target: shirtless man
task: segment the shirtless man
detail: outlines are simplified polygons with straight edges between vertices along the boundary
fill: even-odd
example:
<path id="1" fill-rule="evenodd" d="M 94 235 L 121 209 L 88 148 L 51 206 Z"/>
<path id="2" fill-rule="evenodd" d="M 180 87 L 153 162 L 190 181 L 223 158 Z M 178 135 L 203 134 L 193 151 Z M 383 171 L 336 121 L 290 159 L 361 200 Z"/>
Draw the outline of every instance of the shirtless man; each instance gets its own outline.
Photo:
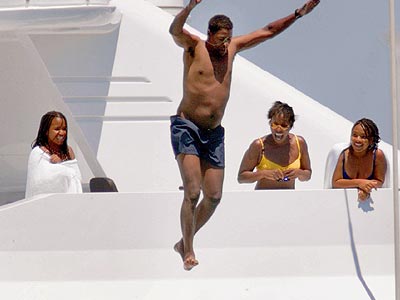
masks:
<path id="1" fill-rule="evenodd" d="M 288 16 L 273 22 L 260 29 L 245 35 L 232 37 L 232 30 L 233 26 L 229 18 L 223 15 L 217 15 L 211 18 L 209 22 L 207 41 L 203 41 L 183 28 L 190 13 L 202 0 L 190 0 L 189 4 L 175 17 L 170 27 L 169 31 L 177 45 L 184 48 L 183 97 L 177 111 L 177 115 L 171 117 L 171 141 L 183 181 L 184 195 L 180 216 L 181 221 L 182 239 L 175 244 L 174 248 L 182 257 L 184 270 L 190 270 L 198 264 L 193 247 L 194 234 L 207 222 L 214 212 L 221 199 L 224 175 L 224 129 L 220 124 L 229 98 L 233 61 L 236 54 L 241 51 L 255 46 L 277 35 L 293 24 L 296 20 L 312 11 L 318 4 L 320 0 L 311 0 Z M 201 191 L 203 195 L 202 201 L 198 204 Z"/>

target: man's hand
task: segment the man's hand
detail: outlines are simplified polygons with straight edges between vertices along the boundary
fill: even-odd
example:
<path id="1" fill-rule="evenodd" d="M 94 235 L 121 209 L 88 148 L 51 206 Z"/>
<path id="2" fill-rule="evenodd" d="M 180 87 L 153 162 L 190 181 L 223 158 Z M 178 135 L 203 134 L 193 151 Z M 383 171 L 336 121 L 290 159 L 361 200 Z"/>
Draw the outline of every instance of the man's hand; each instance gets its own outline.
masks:
<path id="1" fill-rule="evenodd" d="M 192 9 L 203 0 L 191 0 L 189 3 L 189 7 Z"/>
<path id="2" fill-rule="evenodd" d="M 301 17 L 309 13 L 319 4 L 320 0 L 311 0 L 306 3 L 299 9 L 296 10 L 296 16 L 297 14 L 300 18 Z"/>

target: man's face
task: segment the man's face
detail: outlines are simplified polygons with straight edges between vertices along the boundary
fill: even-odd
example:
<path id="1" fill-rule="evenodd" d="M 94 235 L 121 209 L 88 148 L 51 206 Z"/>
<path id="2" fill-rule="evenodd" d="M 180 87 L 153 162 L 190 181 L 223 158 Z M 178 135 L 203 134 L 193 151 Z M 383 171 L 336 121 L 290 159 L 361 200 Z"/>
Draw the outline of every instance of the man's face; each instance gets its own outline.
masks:
<path id="1" fill-rule="evenodd" d="M 213 34 L 209 32 L 207 43 L 213 48 L 211 49 L 220 55 L 220 56 L 224 56 L 227 53 L 229 44 L 230 44 L 232 37 L 232 30 L 224 29 L 220 29 L 215 33 Z"/>

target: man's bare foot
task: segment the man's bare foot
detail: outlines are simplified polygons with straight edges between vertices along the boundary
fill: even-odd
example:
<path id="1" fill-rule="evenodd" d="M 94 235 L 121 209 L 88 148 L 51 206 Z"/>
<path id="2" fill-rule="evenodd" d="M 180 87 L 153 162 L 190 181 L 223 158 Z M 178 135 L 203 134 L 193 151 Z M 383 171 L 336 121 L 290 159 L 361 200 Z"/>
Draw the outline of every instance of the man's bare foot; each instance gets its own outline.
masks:
<path id="1" fill-rule="evenodd" d="M 198 265 L 198 261 L 195 259 L 194 255 L 189 254 L 184 260 L 184 264 L 183 266 L 186 271 L 189 271 L 194 267 Z"/>
<path id="2" fill-rule="evenodd" d="M 174 246 L 174 250 L 181 256 L 182 260 L 184 260 L 184 248 L 183 241 L 181 238 L 181 240 L 177 242 Z"/>
<path id="3" fill-rule="evenodd" d="M 185 259 L 183 239 L 177 242 L 174 246 L 174 250 L 180 255 L 183 261 L 184 265 L 184 269 L 188 271 L 192 269 L 194 267 L 198 265 L 198 261 L 195 258 L 194 254 L 187 254 Z"/>

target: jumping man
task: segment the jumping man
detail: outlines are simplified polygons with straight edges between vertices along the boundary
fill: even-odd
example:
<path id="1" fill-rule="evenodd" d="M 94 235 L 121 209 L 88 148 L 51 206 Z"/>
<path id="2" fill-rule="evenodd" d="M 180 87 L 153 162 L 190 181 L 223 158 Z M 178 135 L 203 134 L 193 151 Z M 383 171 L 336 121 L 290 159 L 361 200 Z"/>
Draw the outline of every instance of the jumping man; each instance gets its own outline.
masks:
<path id="1" fill-rule="evenodd" d="M 236 54 L 241 51 L 255 46 L 279 34 L 290 26 L 298 19 L 311 12 L 318 4 L 320 0 L 311 0 L 288 16 L 273 22 L 260 29 L 245 35 L 232 37 L 233 24 L 227 16 L 217 15 L 210 19 L 208 29 L 206 42 L 183 28 L 190 13 L 203 0 L 191 0 L 174 19 L 169 30 L 177 45 L 184 48 L 183 97 L 175 115 L 171 117 L 171 141 L 178 164 L 183 182 L 184 194 L 180 217 L 181 221 L 182 239 L 175 244 L 174 248 L 182 257 L 184 270 L 190 270 L 198 264 L 193 247 L 194 234 L 207 222 L 214 212 L 221 199 L 224 175 L 224 128 L 220 125 L 229 98 L 233 61 Z M 203 199 L 198 203 L 202 191 Z"/>

